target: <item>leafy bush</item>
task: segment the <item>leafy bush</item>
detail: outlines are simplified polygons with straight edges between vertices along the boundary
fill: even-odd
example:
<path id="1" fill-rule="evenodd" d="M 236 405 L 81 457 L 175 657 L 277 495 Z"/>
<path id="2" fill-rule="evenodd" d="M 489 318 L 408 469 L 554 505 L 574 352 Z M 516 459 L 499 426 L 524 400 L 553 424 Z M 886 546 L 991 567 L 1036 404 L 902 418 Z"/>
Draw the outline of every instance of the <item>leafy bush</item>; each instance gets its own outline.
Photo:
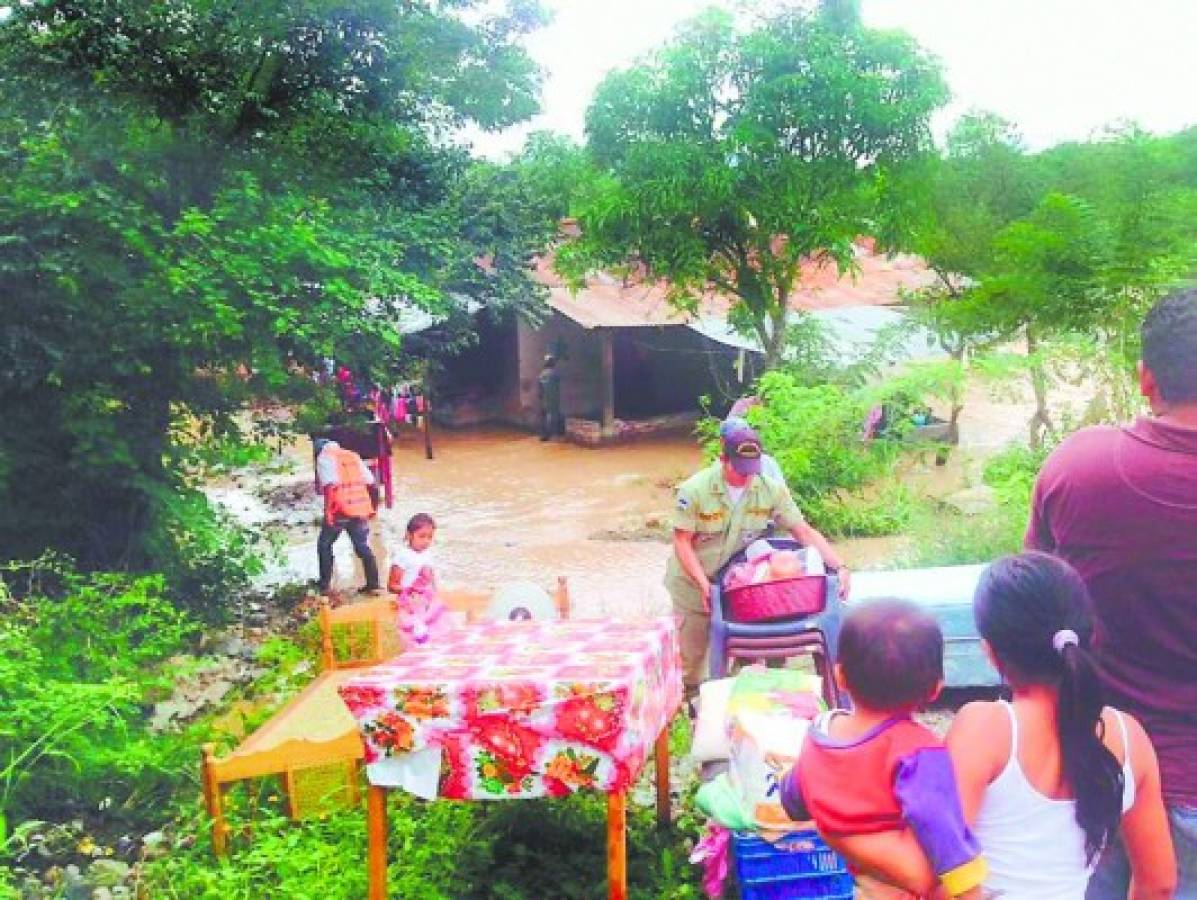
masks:
<path id="1" fill-rule="evenodd" d="M 891 473 L 906 448 L 889 441 L 864 442 L 860 431 L 870 402 L 865 394 L 835 385 L 805 385 L 792 373 L 776 371 L 764 374 L 757 387 L 764 405 L 749 412 L 750 421 L 758 428 L 765 447 L 776 458 L 799 506 L 817 528 L 838 535 L 873 535 L 895 533 L 907 524 L 910 502 L 898 486 L 886 486 L 878 492 L 869 487 Z"/>
<path id="2" fill-rule="evenodd" d="M 240 525 L 227 513 L 212 506 L 202 492 L 195 489 L 154 487 L 152 491 L 157 512 L 146 540 L 147 548 L 178 606 L 209 620 L 220 621 L 228 614 L 230 598 L 246 590 L 252 577 L 262 572 L 265 538 L 259 533 Z"/>
<path id="3" fill-rule="evenodd" d="M 169 741 L 152 741 L 143 730 L 144 707 L 151 695 L 166 688 L 165 678 L 156 674 L 157 665 L 186 646 L 197 630 L 195 623 L 166 600 L 162 578 L 130 578 L 114 575 L 81 576 L 56 563 L 48 576 L 32 572 L 37 566 L 9 564 L 0 595 L 0 707 L 6 711 L 0 719 L 0 837 L 6 820 L 72 815 L 105 802 L 120 806 L 135 795 L 162 797 L 170 778 L 163 779 L 178 748 Z M 19 581 L 27 585 L 53 582 L 59 588 L 50 594 L 16 594 L 6 585 Z"/>
<path id="4" fill-rule="evenodd" d="M 424 803 L 397 792 L 390 798 L 389 896 L 450 900 L 469 898 L 520 900 L 530 897 L 605 898 L 605 798 L 581 793 L 565 799 L 502 803 Z M 276 795 L 246 812 L 254 817 L 252 840 L 236 848 L 226 863 L 214 860 L 205 841 L 148 865 L 145 888 L 155 898 L 221 897 L 225 900 L 254 900 L 262 896 L 354 900 L 366 895 L 365 826 L 362 810 L 347 811 L 296 826 L 283 816 Z M 657 830 L 651 809 L 631 804 L 628 817 L 628 859 L 630 896 L 676 900 L 701 897 L 698 868 L 688 865 L 683 840 L 694 835 L 697 823 L 685 819 L 675 830 Z M 206 823 L 196 810 L 183 829 L 201 831 Z"/>
<path id="5" fill-rule="evenodd" d="M 1034 481 L 1050 449 L 1032 450 L 1024 446 L 1014 446 L 996 455 L 987 462 L 981 479 L 994 490 L 996 505 L 983 515 L 967 516 L 940 503 L 925 506 L 914 518 L 912 533 L 912 549 L 906 562 L 912 566 L 950 565 L 988 562 L 1001 556 L 1021 551 L 1031 506 L 1031 498 Z"/>

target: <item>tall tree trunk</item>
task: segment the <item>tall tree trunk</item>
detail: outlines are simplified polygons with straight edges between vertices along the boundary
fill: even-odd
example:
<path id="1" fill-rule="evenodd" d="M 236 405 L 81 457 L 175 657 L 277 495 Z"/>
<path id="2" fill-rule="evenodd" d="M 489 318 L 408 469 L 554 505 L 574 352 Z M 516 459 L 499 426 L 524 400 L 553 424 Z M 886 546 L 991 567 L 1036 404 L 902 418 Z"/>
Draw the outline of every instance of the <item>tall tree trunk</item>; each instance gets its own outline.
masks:
<path id="1" fill-rule="evenodd" d="M 1038 337 L 1032 329 L 1028 328 L 1026 334 L 1029 363 L 1029 375 L 1036 406 L 1029 423 L 1029 443 L 1031 448 L 1037 450 L 1043 446 L 1045 437 L 1054 432 L 1054 426 L 1049 415 L 1047 394 L 1048 388 L 1047 372 L 1042 362 L 1036 355 L 1041 346 Z"/>
<path id="2" fill-rule="evenodd" d="M 965 396 L 967 387 L 962 378 L 961 384 L 952 386 L 949 397 L 950 407 L 947 442 L 954 446 L 959 445 L 959 420 L 965 406 Z M 950 355 L 960 368 L 962 372 L 966 372 L 968 344 L 962 340 L 957 346 L 950 349 Z"/>
<path id="3" fill-rule="evenodd" d="M 772 370 L 781 365 L 784 360 L 783 356 L 786 343 L 786 310 L 783 306 L 780 310 L 774 310 L 769 313 L 766 321 L 762 323 L 761 329 L 763 338 L 764 360 L 764 370 Z"/>

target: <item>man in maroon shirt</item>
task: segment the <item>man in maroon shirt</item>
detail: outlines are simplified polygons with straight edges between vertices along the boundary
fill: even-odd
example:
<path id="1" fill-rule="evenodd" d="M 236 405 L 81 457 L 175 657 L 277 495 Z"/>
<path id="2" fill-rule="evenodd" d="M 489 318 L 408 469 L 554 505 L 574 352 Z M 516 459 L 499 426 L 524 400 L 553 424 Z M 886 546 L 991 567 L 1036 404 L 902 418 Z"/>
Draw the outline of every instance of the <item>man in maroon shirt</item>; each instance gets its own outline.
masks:
<path id="1" fill-rule="evenodd" d="M 1147 730 L 1158 754 L 1179 869 L 1178 898 L 1197 898 L 1197 288 L 1175 293 L 1157 303 L 1143 322 L 1139 382 L 1153 414 L 1123 428 L 1102 426 L 1083 429 L 1065 440 L 1049 457 L 1036 483 L 1026 547 L 1052 552 L 1072 563 L 1088 584 L 1097 614 L 1100 658 L 1106 677 L 1109 703 L 1138 717 Z M 1121 845 L 1107 852 L 1089 888 L 1089 900 L 1126 899 L 1130 873 Z"/>

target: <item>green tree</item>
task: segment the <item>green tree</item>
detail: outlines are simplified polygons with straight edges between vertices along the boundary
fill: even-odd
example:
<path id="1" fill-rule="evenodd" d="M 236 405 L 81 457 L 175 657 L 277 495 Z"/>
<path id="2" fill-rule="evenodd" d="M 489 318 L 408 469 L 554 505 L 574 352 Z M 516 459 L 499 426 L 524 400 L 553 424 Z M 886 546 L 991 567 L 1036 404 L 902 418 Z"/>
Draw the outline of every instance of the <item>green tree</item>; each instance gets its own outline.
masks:
<path id="1" fill-rule="evenodd" d="M 913 297 L 913 319 L 933 331 L 957 372 L 947 378 L 950 440 L 955 443 L 964 406 L 965 378 L 969 355 L 1002 334 L 987 315 L 977 315 L 977 306 L 969 302 L 972 293 L 994 266 L 995 238 L 1010 223 L 1030 213 L 1039 197 L 1038 179 L 1024 151 L 1022 139 L 1012 124 L 992 114 L 976 112 L 964 116 L 948 135 L 945 154 L 922 158 L 901 172 L 891 197 L 914 210 L 908 217 L 912 223 L 899 243 L 921 257 L 936 276 L 936 282 Z"/>
<path id="2" fill-rule="evenodd" d="M 227 434 L 243 401 L 297 384 L 321 357 L 355 358 L 380 373 L 398 358 L 397 314 L 412 305 L 444 313 L 462 305 L 461 289 L 481 286 L 475 260 L 489 252 L 496 261 L 482 299 L 497 306 L 526 303 L 525 266 L 524 233 L 491 233 L 460 215 L 471 199 L 469 158 L 446 139 L 451 129 L 468 122 L 497 128 L 533 112 L 538 75 L 518 40 L 542 15 L 534 3 L 267 2 L 83 3 L 56 1 L 17 6 L 0 25 L 0 286 L 6 313 L 0 325 L 0 398 L 7 416 L 0 438 L 0 542 L 13 557 L 58 546 L 90 566 L 163 564 L 164 556 L 194 553 L 196 533 L 185 521 L 203 508 L 182 477 L 197 436 Z"/>
<path id="3" fill-rule="evenodd" d="M 733 299 L 732 322 L 759 341 L 771 366 L 779 362 L 784 344 L 789 297 L 801 282 L 803 262 L 816 257 L 843 270 L 851 270 L 854 238 L 873 231 L 880 211 L 877 201 L 892 166 L 929 148 L 928 118 L 947 96 L 937 64 L 906 35 L 865 29 L 842 19 L 787 10 L 740 31 L 730 15 L 713 11 L 683 26 L 672 43 L 628 69 L 606 77 L 587 112 L 588 148 L 600 171 L 576 202 L 582 237 L 559 253 L 559 267 L 577 279 L 592 267 L 629 265 L 669 284 L 671 301 L 682 309 L 695 310 L 703 294 L 716 290 Z"/>

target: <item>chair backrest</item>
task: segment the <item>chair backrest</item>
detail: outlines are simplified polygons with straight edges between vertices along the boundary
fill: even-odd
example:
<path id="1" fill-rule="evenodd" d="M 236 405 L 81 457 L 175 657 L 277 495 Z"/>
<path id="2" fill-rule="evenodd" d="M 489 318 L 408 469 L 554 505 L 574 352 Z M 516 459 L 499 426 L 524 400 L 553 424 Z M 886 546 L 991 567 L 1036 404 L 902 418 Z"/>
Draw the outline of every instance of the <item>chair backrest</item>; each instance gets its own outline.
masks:
<path id="1" fill-rule="evenodd" d="M 322 603 L 320 611 L 322 669 L 325 671 L 374 665 L 399 653 L 402 648 L 402 640 L 398 630 L 396 600 L 388 598 L 345 605 L 334 609 Z"/>
<path id="2" fill-rule="evenodd" d="M 326 603 L 322 603 L 319 610 L 321 637 L 321 666 L 323 671 L 373 666 L 397 655 L 403 650 L 403 641 L 398 629 L 397 600 L 388 597 L 332 608 Z M 437 595 L 451 612 L 464 613 L 467 623 L 483 617 L 492 597 L 492 592 L 478 589 L 444 589 Z M 559 576 L 554 594 L 554 602 L 562 619 L 570 618 L 571 606 L 567 578 Z"/>

